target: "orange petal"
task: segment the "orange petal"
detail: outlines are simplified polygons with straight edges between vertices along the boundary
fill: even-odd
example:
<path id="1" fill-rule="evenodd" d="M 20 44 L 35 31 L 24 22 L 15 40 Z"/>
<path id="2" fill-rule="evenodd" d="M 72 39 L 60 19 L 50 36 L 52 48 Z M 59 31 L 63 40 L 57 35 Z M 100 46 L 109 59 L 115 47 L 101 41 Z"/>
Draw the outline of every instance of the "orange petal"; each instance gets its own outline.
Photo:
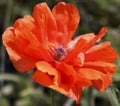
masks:
<path id="1" fill-rule="evenodd" d="M 80 65 L 81 67 L 84 63 L 85 59 L 85 55 L 81 52 L 80 54 L 79 52 L 78 59 L 79 59 L 81 64 Z"/>
<path id="2" fill-rule="evenodd" d="M 39 62 L 37 66 L 39 70 L 36 70 L 32 77 L 32 79 L 36 81 L 38 83 L 42 85 L 53 89 L 69 97 L 71 97 L 75 99 L 78 104 L 79 101 L 81 92 L 81 88 L 77 88 L 77 85 L 76 87 L 75 83 L 70 87 L 69 85 L 64 83 L 63 85 L 62 81 L 60 84 L 55 84 L 54 81 L 55 80 L 53 76 L 54 76 L 56 72 L 55 71 L 52 67 L 52 70 L 50 64 L 48 68 L 48 65 L 47 67 L 45 66 L 49 64 L 48 63 L 42 62 L 41 63 Z M 65 70 L 68 75 L 72 74 L 71 69 L 70 69 L 69 73 L 68 70 Z M 61 76 L 62 79 L 63 78 L 65 76 Z M 71 82 L 68 83 L 72 83 L 72 81 L 73 80 L 70 80 Z M 69 78 L 67 75 L 66 78 Z M 40 71 L 41 70 L 43 71 Z"/>
<path id="3" fill-rule="evenodd" d="M 57 27 L 56 22 L 51 12 L 46 3 L 39 3 L 41 4 L 37 4 L 34 8 L 33 17 L 34 17 L 34 21 L 38 31 L 39 31 L 38 34 L 40 40 L 41 38 L 41 42 L 45 44 L 46 40 L 53 41 L 55 41 L 56 37 L 56 35 Z"/>
<path id="4" fill-rule="evenodd" d="M 68 43 L 67 48 L 68 49 L 73 49 L 79 40 L 82 39 L 86 40 L 87 44 L 88 43 L 95 37 L 95 34 L 93 33 L 89 33 L 81 35 L 80 35 Z"/>
<path id="5" fill-rule="evenodd" d="M 85 34 L 80 36 L 76 38 L 67 45 L 67 48 L 71 50 L 71 49 L 76 48 L 76 45 L 81 43 L 78 42 L 83 39 L 84 41 L 85 43 L 86 41 L 86 47 L 81 51 L 85 52 L 91 48 L 97 41 L 101 39 L 101 37 L 103 37 L 107 31 L 107 29 L 108 28 L 105 27 L 101 28 L 100 32 L 95 36 L 94 33 Z M 82 44 L 78 46 L 84 46 Z"/>
<path id="6" fill-rule="evenodd" d="M 70 90 L 70 97 L 74 98 L 76 102 L 76 104 L 79 104 L 80 103 L 80 99 L 82 94 L 82 86 L 81 88 L 77 87 L 77 84 L 75 87 Z"/>
<path id="7" fill-rule="evenodd" d="M 78 74 L 81 78 L 85 78 L 89 80 L 96 80 L 101 79 L 106 75 L 97 70 L 89 68 L 81 68 L 77 71 L 78 73 Z"/>
<path id="8" fill-rule="evenodd" d="M 90 48 L 99 40 L 104 36 L 105 36 L 106 32 L 107 32 L 107 28 L 106 27 L 102 27 L 98 34 L 95 36 L 97 37 L 95 37 L 90 41 L 88 45 L 89 45 L 88 48 Z"/>
<path id="9" fill-rule="evenodd" d="M 87 80 L 83 77 L 79 76 L 76 71 L 73 67 L 73 65 L 69 65 L 65 63 L 60 63 L 62 64 L 56 64 L 57 69 L 58 69 L 61 76 L 61 83 L 59 84 L 64 85 L 66 85 L 70 87 L 73 87 L 75 84 L 76 82 L 78 87 L 85 86 L 90 86 L 91 85 L 91 81 Z"/>
<path id="10" fill-rule="evenodd" d="M 73 58 L 77 57 L 79 53 L 84 51 L 84 49 L 85 51 L 87 47 L 87 43 L 86 40 L 82 39 L 79 39 L 79 40 L 73 49 L 69 52 L 68 53 L 64 59 L 63 61 L 65 62 L 69 62 L 72 61 Z"/>
<path id="11" fill-rule="evenodd" d="M 91 81 L 92 81 L 93 86 L 98 90 L 103 91 L 107 89 L 105 88 L 109 87 L 107 86 L 111 84 L 112 80 L 112 75 L 110 73 L 104 74 L 102 73 L 98 70 L 93 69 L 89 68 L 80 68 L 80 70 L 78 70 L 78 73 L 80 76 L 90 80 Z"/>
<path id="12" fill-rule="evenodd" d="M 68 96 L 69 92 L 69 88 L 70 89 L 67 85 L 62 86 L 64 85 L 59 85 L 59 86 L 51 84 L 49 87 L 56 91 L 61 93 L 65 95 L 66 96 Z"/>
<path id="13" fill-rule="evenodd" d="M 93 33 L 88 33 L 86 34 L 80 35 L 73 40 L 78 40 L 82 38 L 84 39 L 89 43 L 95 36 L 95 34 Z"/>
<path id="14" fill-rule="evenodd" d="M 95 80 L 93 81 L 93 85 L 97 90 L 102 91 L 102 92 L 106 90 L 108 86 L 112 83 L 112 78 L 111 74 L 107 73 L 102 79 Z"/>
<path id="15" fill-rule="evenodd" d="M 115 49 L 109 46 L 105 46 L 107 45 L 105 43 L 101 44 L 97 46 L 95 46 L 89 50 L 87 51 L 89 52 L 86 52 L 85 58 L 86 56 L 85 61 L 90 61 L 88 62 L 93 61 L 98 61 L 109 62 L 113 62 L 118 58 L 118 54 L 116 53 Z"/>
<path id="16" fill-rule="evenodd" d="M 71 97 L 75 99 L 77 104 L 78 102 L 79 104 L 80 99 L 79 101 L 81 92 L 81 86 L 78 87 L 75 85 L 77 77 L 76 73 L 72 66 L 70 66 L 64 63 L 58 64 L 60 63 L 56 63 L 56 66 L 59 72 L 59 74 L 61 77 L 61 78 L 58 84 L 54 83 L 55 79 L 55 78 L 53 77 L 58 75 L 53 67 L 49 64 L 43 61 L 39 62 L 36 64 L 39 71 L 39 72 L 43 72 L 41 73 L 48 74 L 46 75 L 48 76 L 44 75 L 43 76 L 46 76 L 44 77 L 40 76 L 40 75 L 37 71 L 35 75 L 33 75 L 33 80 L 34 80 L 40 84 L 46 86 L 55 90 L 69 97 Z M 56 79 L 57 81 L 57 76 Z"/>
<path id="17" fill-rule="evenodd" d="M 60 76 L 57 70 L 48 63 L 44 61 L 40 61 L 36 63 L 36 66 L 38 70 L 44 73 L 46 73 L 50 76 L 54 77 L 54 84 L 58 85 L 60 81 Z"/>
<path id="18" fill-rule="evenodd" d="M 24 18 L 24 19 L 29 20 L 32 22 L 34 22 L 34 21 L 33 17 L 29 15 L 25 15 Z"/>
<path id="19" fill-rule="evenodd" d="M 14 25 L 14 30 L 13 32 L 15 36 L 14 39 L 12 46 L 13 44 L 15 48 L 20 52 L 25 53 L 23 54 L 27 55 L 32 58 L 41 60 L 42 59 L 48 60 L 52 58 L 51 57 L 47 50 L 46 50 L 45 46 L 42 45 L 40 41 L 39 43 L 39 41 L 33 31 L 33 30 L 35 27 L 33 23 L 32 19 L 27 16 L 24 16 L 26 17 L 17 20 Z"/>
<path id="20" fill-rule="evenodd" d="M 85 57 L 83 53 L 81 51 L 81 54 L 80 52 L 76 58 L 72 58 L 72 61 L 68 61 L 69 63 L 70 64 L 76 67 L 80 67 L 84 65 L 85 59 Z M 66 62 L 67 62 L 67 61 L 66 60 Z"/>
<path id="21" fill-rule="evenodd" d="M 14 36 L 13 32 L 14 28 L 12 27 L 8 27 L 2 36 L 3 43 L 6 48 L 11 60 L 12 60 L 13 63 L 16 68 L 17 69 L 22 72 L 28 71 L 36 66 L 35 65 L 35 64 L 37 60 L 31 58 L 25 55 L 18 51 L 17 50 L 14 46 L 13 44 L 14 40 Z"/>
<path id="22" fill-rule="evenodd" d="M 105 48 L 111 45 L 111 43 L 109 42 L 103 42 L 103 43 L 96 45 L 87 50 L 86 53 L 87 54 L 100 50 Z"/>
<path id="23" fill-rule="evenodd" d="M 66 85 L 70 87 L 71 86 L 72 86 L 76 83 L 77 77 L 75 76 L 77 76 L 76 72 L 73 67 L 73 66 L 63 63 L 59 63 L 57 64 L 56 62 L 56 66 L 61 76 L 61 80 L 60 84 L 62 85 Z"/>
<path id="24" fill-rule="evenodd" d="M 61 86 L 51 85 L 50 88 L 51 88 L 65 95 L 65 96 L 73 98 L 76 102 L 76 104 L 79 104 L 80 103 L 80 99 L 82 91 L 82 88 L 78 88 L 77 85 L 74 85 L 74 87 L 70 88 L 69 89 L 67 85 L 63 86 Z"/>
<path id="25" fill-rule="evenodd" d="M 41 85 L 48 87 L 53 84 L 53 77 L 51 76 L 47 73 L 42 72 L 38 70 L 36 70 L 32 76 L 32 78 L 33 80 Z"/>
<path id="26" fill-rule="evenodd" d="M 53 8 L 52 12 L 55 18 L 57 23 L 57 27 L 59 32 L 58 39 L 57 39 L 60 44 L 67 44 L 70 40 L 74 33 L 78 25 L 80 18 L 78 10 L 74 5 L 63 3 L 65 2 L 61 2 L 59 3 Z"/>
<path id="27" fill-rule="evenodd" d="M 114 73 L 116 69 L 116 65 L 112 63 L 102 62 L 97 61 L 93 62 L 85 62 L 83 67 L 86 68 L 91 68 L 97 70 L 99 70 L 101 72 L 106 73 L 104 74 L 109 73 L 113 74 Z"/>

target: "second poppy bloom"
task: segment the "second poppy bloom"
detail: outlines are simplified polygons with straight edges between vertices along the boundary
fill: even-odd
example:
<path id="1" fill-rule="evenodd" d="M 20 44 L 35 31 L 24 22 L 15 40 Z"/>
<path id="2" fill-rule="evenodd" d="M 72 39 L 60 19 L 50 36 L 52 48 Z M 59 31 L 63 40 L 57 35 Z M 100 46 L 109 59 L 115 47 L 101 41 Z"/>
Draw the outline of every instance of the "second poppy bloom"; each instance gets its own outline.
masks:
<path id="1" fill-rule="evenodd" d="M 33 75 L 32 74 L 32 79 L 41 85 L 51 88 L 67 96 L 75 99 L 78 104 L 80 100 L 81 91 L 83 87 L 94 86 L 97 90 L 102 91 L 106 90 L 106 89 L 111 83 L 113 74 L 116 69 L 116 65 L 112 63 L 118 58 L 116 51 L 110 46 L 110 42 L 106 42 L 96 45 L 94 44 L 97 42 L 104 36 L 107 31 L 107 27 L 103 27 L 98 34 L 90 33 L 81 35 L 72 40 L 72 36 L 73 36 L 78 25 L 80 18 L 79 13 L 76 7 L 72 4 L 68 4 L 61 2 L 54 7 L 52 11 L 48 8 L 47 3 L 42 3 L 38 4 L 34 7 L 33 16 L 26 15 L 24 18 L 19 19 L 15 22 L 14 26 L 8 27 L 2 36 L 3 42 L 12 61 L 17 70 L 21 72 L 26 72 L 34 68 L 36 69 Z"/>

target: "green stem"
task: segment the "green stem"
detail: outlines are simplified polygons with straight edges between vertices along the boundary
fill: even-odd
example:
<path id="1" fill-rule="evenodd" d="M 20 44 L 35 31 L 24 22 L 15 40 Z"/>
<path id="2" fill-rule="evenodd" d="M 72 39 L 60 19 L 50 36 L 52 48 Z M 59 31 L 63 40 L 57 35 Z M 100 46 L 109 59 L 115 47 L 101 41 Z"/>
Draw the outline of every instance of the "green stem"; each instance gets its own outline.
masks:
<path id="1" fill-rule="evenodd" d="M 55 94 L 53 90 L 51 88 L 51 106 L 55 106 Z"/>
<path id="2" fill-rule="evenodd" d="M 93 89 L 91 86 L 88 90 L 88 106 L 95 106 L 94 99 L 94 95 L 93 92 L 94 94 Z"/>
<path id="3" fill-rule="evenodd" d="M 111 105 L 112 106 L 120 106 L 119 101 L 118 103 L 118 99 L 115 93 L 115 90 L 113 90 L 113 92 L 111 87 L 109 87 L 106 92 L 110 101 Z"/>

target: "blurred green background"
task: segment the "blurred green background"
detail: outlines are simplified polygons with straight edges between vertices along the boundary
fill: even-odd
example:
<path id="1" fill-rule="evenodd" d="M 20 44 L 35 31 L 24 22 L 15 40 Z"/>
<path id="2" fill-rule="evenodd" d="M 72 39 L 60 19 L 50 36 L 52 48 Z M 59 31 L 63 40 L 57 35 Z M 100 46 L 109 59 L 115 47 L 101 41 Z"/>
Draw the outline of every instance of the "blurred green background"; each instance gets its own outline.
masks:
<path id="1" fill-rule="evenodd" d="M 85 33 L 93 32 L 97 33 L 102 26 L 106 26 L 110 29 L 109 30 L 107 34 L 103 39 L 104 40 L 102 41 L 107 40 L 111 41 L 112 45 L 117 51 L 119 54 L 120 52 L 120 0 L 0 0 L 0 106 L 50 106 L 51 99 L 50 96 L 50 92 L 48 88 L 45 88 L 33 82 L 30 77 L 32 73 L 20 73 L 15 70 L 3 46 L 2 45 L 2 34 L 5 29 L 6 28 L 14 23 L 16 19 L 22 17 L 27 14 L 32 14 L 33 8 L 37 3 L 43 2 L 47 2 L 48 6 L 52 9 L 54 5 L 58 3 L 60 1 L 64 1 L 76 5 L 79 10 L 81 18 L 81 20 L 78 28 L 75 34 L 75 36 Z M 117 65 L 117 70 L 113 78 L 113 84 L 108 88 L 106 92 L 103 93 L 99 92 L 94 89 L 90 87 L 83 90 L 83 93 L 81 99 L 81 103 L 78 105 L 74 104 L 73 100 L 69 98 L 66 98 L 65 96 L 55 92 L 56 106 L 120 106 L 120 60 L 118 59 L 119 60 L 115 62 Z"/>

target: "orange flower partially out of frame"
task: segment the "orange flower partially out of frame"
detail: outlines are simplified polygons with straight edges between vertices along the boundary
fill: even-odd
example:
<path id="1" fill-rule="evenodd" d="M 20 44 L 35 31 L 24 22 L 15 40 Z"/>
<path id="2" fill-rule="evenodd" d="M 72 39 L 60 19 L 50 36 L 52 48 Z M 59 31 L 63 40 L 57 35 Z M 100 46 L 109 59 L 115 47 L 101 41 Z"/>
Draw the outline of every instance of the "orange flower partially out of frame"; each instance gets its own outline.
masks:
<path id="1" fill-rule="evenodd" d="M 33 16 L 26 15 L 22 18 L 18 19 L 12 27 L 8 27 L 4 33 L 2 37 L 4 46 L 5 46 L 10 57 L 16 69 L 22 72 L 26 72 L 34 68 L 36 69 L 33 75 L 32 74 L 32 79 L 41 85 L 51 88 L 67 96 L 75 99 L 76 103 L 79 103 L 80 99 L 81 91 L 83 87 L 91 86 L 95 87 L 98 91 L 104 91 L 111 83 L 113 74 L 116 69 L 116 65 L 112 63 L 118 58 L 116 51 L 110 46 L 110 42 L 104 42 L 100 44 L 96 45 L 94 44 L 97 42 L 104 36 L 108 29 L 104 26 L 96 36 L 94 33 L 89 33 L 81 35 L 72 40 L 72 37 L 78 25 L 80 18 L 79 13 L 76 7 L 72 4 L 68 4 L 61 2 L 55 6 L 51 12 L 46 3 L 37 4 L 34 8 Z"/>

